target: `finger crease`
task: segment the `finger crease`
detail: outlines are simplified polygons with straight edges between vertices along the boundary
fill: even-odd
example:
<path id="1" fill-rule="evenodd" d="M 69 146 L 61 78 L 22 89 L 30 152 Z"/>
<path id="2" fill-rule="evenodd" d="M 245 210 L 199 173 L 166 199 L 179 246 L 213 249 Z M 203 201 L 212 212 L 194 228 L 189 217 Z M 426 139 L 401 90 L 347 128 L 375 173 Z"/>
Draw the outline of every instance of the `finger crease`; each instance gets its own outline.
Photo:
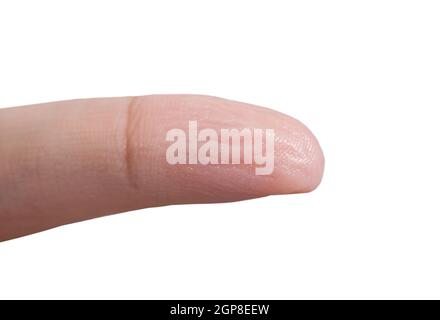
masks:
<path id="1" fill-rule="evenodd" d="M 135 168 L 136 147 L 135 144 L 134 137 L 137 127 L 139 123 L 139 117 L 136 112 L 138 101 L 138 97 L 132 97 L 129 102 L 127 106 L 126 116 L 125 135 L 125 155 L 124 153 L 125 161 L 126 175 L 129 185 L 135 189 L 138 189 L 138 180 Z"/>

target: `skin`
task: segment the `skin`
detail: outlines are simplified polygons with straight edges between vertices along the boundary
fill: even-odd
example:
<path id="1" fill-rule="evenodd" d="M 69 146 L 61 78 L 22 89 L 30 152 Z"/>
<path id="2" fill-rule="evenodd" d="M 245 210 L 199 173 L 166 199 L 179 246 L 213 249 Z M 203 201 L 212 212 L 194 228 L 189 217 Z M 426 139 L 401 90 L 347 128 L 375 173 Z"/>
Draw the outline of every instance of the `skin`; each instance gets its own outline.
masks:
<path id="1" fill-rule="evenodd" d="M 191 95 L 152 95 L 148 96 L 88 99 L 56 102 L 20 107 L 0 109 L 0 242 L 66 224 L 136 209 L 174 204 L 228 202 L 278 194 L 310 192 L 319 185 L 323 174 L 324 158 L 320 147 L 315 137 L 302 123 L 288 116 L 266 108 L 209 96 Z M 271 175 L 255 175 L 255 165 L 169 165 L 164 157 L 171 142 L 165 140 L 166 132 L 173 128 L 187 129 L 189 120 L 198 120 L 200 129 L 211 128 L 219 131 L 223 128 L 258 128 L 275 130 L 275 168 Z"/>

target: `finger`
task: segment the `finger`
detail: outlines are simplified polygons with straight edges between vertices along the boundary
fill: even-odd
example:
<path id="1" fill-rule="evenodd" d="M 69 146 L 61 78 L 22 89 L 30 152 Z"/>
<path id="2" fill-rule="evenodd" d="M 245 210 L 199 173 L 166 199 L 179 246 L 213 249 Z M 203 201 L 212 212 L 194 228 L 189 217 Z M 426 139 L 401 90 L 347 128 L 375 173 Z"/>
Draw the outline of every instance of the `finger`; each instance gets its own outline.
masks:
<path id="1" fill-rule="evenodd" d="M 57 102 L 0 110 L 0 240 L 5 240 L 65 224 L 110 214 L 143 208 L 173 204 L 235 201 L 274 194 L 299 193 L 313 190 L 320 182 L 323 171 L 323 157 L 319 144 L 309 130 L 297 120 L 269 109 L 213 97 L 192 95 L 154 95 L 152 96 L 90 99 Z M 174 129 L 189 133 L 189 121 L 197 121 L 197 130 L 211 129 L 220 134 L 222 129 L 269 129 L 274 131 L 274 167 L 271 173 L 256 175 L 256 168 L 262 167 L 261 162 L 230 164 L 201 163 L 173 164 L 166 157 L 173 142 L 166 139 L 168 132 Z M 189 162 L 191 148 L 187 143 L 184 159 Z M 266 136 L 265 144 L 260 148 L 267 147 L 270 136 Z M 201 143 L 196 143 L 196 152 Z M 239 157 L 245 157 L 242 150 Z"/>

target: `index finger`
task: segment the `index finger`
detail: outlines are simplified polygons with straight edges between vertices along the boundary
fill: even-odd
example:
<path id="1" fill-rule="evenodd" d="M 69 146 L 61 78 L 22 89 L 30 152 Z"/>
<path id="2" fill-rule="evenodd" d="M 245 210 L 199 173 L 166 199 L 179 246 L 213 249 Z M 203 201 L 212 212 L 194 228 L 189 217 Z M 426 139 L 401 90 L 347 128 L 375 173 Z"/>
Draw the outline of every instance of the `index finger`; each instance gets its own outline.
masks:
<path id="1" fill-rule="evenodd" d="M 324 159 L 320 146 L 311 132 L 299 121 L 273 110 L 215 97 L 191 95 L 155 95 L 151 96 L 89 99 L 55 102 L 0 110 L 0 240 L 5 240 L 66 224 L 110 214 L 143 208 L 173 204 L 235 201 L 275 194 L 307 192 L 316 188 L 322 178 Z M 246 159 L 245 136 L 240 136 L 238 148 L 231 139 L 222 141 L 222 133 L 234 129 L 239 133 L 249 128 L 252 150 Z M 217 134 L 218 150 L 216 157 L 209 145 L 202 147 Z M 267 156 L 272 138 L 273 146 L 273 169 Z M 190 142 L 190 135 L 194 135 L 194 128 L 197 142 Z M 234 159 L 234 151 L 239 153 L 238 163 Z M 261 151 L 260 159 L 255 151 L 258 146 Z M 230 154 L 222 156 L 227 148 Z M 179 142 L 185 141 L 185 149 Z M 255 174 L 264 171 L 268 174 Z"/>

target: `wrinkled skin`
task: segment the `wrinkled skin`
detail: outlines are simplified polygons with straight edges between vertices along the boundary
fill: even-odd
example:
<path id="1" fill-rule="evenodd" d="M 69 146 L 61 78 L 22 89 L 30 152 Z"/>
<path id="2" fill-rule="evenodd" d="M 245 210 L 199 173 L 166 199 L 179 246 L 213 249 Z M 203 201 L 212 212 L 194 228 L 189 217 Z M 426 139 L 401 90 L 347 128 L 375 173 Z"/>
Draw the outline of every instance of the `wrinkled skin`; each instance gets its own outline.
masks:
<path id="1" fill-rule="evenodd" d="M 269 109 L 215 97 L 194 95 L 153 95 L 151 96 L 89 99 L 57 102 L 20 107 L 0 109 L 0 241 L 10 239 L 61 225 L 111 214 L 143 208 L 173 204 L 235 201 L 270 195 L 307 192 L 316 188 L 321 181 L 324 165 L 324 159 L 320 146 L 311 132 L 300 122 L 288 116 Z M 275 130 L 275 165 L 272 175 L 255 175 L 254 165 L 169 165 L 165 158 L 166 150 L 170 143 L 165 140 L 166 132 L 172 128 L 187 128 L 189 120 L 197 120 L 201 128 L 212 128 L 218 130 L 222 128 L 269 128 Z"/>

